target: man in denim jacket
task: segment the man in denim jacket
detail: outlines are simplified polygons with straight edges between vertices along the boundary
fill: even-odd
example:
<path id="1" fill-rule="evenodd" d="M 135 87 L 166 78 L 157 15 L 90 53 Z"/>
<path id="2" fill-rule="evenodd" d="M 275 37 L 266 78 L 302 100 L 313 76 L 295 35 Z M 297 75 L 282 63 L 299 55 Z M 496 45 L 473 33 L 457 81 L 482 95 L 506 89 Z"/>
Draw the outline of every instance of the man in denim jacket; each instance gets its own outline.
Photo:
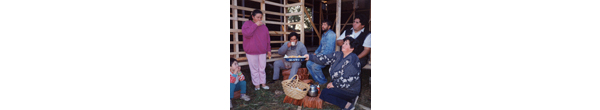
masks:
<path id="1" fill-rule="evenodd" d="M 328 20 L 324 20 L 324 21 L 321 26 L 322 27 L 322 31 L 325 31 L 320 42 L 319 46 L 313 55 L 321 55 L 333 53 L 335 51 L 336 35 L 330 28 L 331 28 L 332 22 Z M 325 66 L 326 65 L 323 65 L 317 64 L 311 61 L 307 61 L 306 65 L 309 72 L 314 80 L 320 84 L 324 84 L 328 81 L 327 80 L 324 76 L 322 70 Z"/>

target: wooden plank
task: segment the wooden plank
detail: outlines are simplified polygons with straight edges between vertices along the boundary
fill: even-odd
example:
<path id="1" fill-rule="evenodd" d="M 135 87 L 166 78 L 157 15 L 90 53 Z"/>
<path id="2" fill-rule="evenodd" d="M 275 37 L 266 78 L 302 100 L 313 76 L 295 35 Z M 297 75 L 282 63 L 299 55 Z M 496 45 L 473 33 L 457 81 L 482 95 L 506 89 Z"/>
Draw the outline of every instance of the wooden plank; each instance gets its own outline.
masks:
<path id="1" fill-rule="evenodd" d="M 344 29 L 345 29 L 346 24 L 348 24 L 348 21 L 351 21 L 349 20 L 353 18 L 350 18 L 354 15 L 355 9 L 351 15 L 350 15 L 348 19 L 345 23 L 345 25 L 341 28 Z"/>
<path id="2" fill-rule="evenodd" d="M 244 52 L 230 52 L 230 55 L 241 54 L 247 54 Z M 276 49 L 272 50 L 271 51 L 271 52 L 275 52 L 275 53 L 279 51 Z"/>
<path id="3" fill-rule="evenodd" d="M 336 22 L 335 20 L 336 24 L 336 39 L 340 37 L 340 27 L 341 17 L 340 19 L 341 15 L 341 2 L 342 4 L 341 0 L 337 0 L 336 7 Z M 335 46 L 335 50 L 339 50 L 339 47 L 341 46 Z"/>
<path id="4" fill-rule="evenodd" d="M 230 44 L 243 44 L 243 41 L 230 41 Z M 270 43 L 284 43 L 288 41 L 286 41 L 270 41 Z"/>
<path id="5" fill-rule="evenodd" d="M 284 25 L 282 26 L 284 26 L 283 31 L 285 33 L 287 33 L 283 35 L 284 42 L 285 41 L 287 41 L 288 32 L 287 31 L 288 24 Z M 287 14 L 287 7 L 283 7 L 284 14 L 288 15 Z M 282 18 L 284 18 L 283 22 L 287 22 L 287 18 L 289 17 L 285 16 Z M 287 0 L 283 0 L 284 5 L 285 5 L 289 4 L 287 2 Z"/>
<path id="6" fill-rule="evenodd" d="M 276 21 L 281 21 L 281 19 L 275 18 L 266 18 L 267 20 Z M 238 16 L 241 16 L 248 17 L 248 18 L 252 16 L 250 15 L 246 15 L 238 14 Z M 231 12 L 230 15 L 233 15 Z"/>
<path id="7" fill-rule="evenodd" d="M 299 13 L 291 13 L 285 14 L 286 18 L 288 16 L 292 16 L 304 14 L 301 12 L 297 12 Z"/>
<path id="8" fill-rule="evenodd" d="M 269 34 L 274 35 L 289 34 L 292 32 L 275 31 L 269 31 Z M 241 32 L 241 29 L 230 29 L 230 32 L 234 32 L 233 33 L 237 32 Z"/>
<path id="9" fill-rule="evenodd" d="M 290 7 L 302 5 L 302 3 L 300 2 L 296 3 L 294 3 L 286 5 L 284 6 L 286 7 Z"/>
<path id="10" fill-rule="evenodd" d="M 267 59 L 266 62 L 274 62 L 275 61 L 285 59 L 283 58 L 273 58 L 271 59 Z M 244 62 L 239 62 L 238 65 L 241 66 L 247 66 L 248 64 L 248 62 L 246 61 L 242 61 Z"/>
<path id="11" fill-rule="evenodd" d="M 300 21 L 301 25 L 300 34 L 300 42 L 305 43 L 306 43 L 305 40 L 305 35 L 304 31 L 305 33 L 304 29 L 305 31 L 304 27 L 305 27 L 304 21 L 304 17 L 306 13 L 305 14 L 301 14 L 300 17 L 301 18 Z M 299 10 L 305 10 L 304 1 L 305 0 L 300 0 L 300 3 L 302 3 L 301 7 L 300 7 L 301 9 Z"/>
<path id="12" fill-rule="evenodd" d="M 250 1 L 258 2 L 262 4 L 266 4 L 282 7 L 286 7 L 282 4 L 270 1 L 262 0 L 252 0 Z"/>
<path id="13" fill-rule="evenodd" d="M 318 33 L 320 33 L 319 29 L 318 31 L 318 28 L 315 27 L 314 22 L 313 24 L 311 17 L 313 16 L 309 16 L 308 19 L 309 17 L 309 21 L 311 25 L 312 26 L 314 31 Z M 319 34 L 317 34 L 317 35 L 320 41 L 321 38 L 321 35 Z M 304 11 L 305 13 L 309 13 L 308 12 L 305 8 Z M 306 15 L 308 16 L 308 14 Z"/>
<path id="14" fill-rule="evenodd" d="M 305 3 L 306 6 L 313 6 L 314 4 L 309 3 Z M 296 2 L 300 3 L 299 0 L 291 0 L 289 1 Z"/>
<path id="15" fill-rule="evenodd" d="M 270 24 L 285 25 L 298 24 L 301 22 L 287 23 L 280 22 L 274 21 L 266 21 L 265 19 L 264 23 Z M 250 20 L 246 18 L 236 18 L 230 17 L 230 20 L 239 21 L 245 21 L 243 22 Z"/>
<path id="16" fill-rule="evenodd" d="M 249 11 L 253 11 L 256 9 L 246 7 L 238 6 L 230 5 L 230 8 L 244 10 Z M 282 16 L 286 16 L 286 15 L 282 13 L 269 11 L 264 10 L 260 10 L 266 14 L 269 14 Z M 265 17 L 267 16 L 262 16 Z"/>
<path id="17" fill-rule="evenodd" d="M 234 40 L 235 42 L 239 41 L 239 32 L 234 32 L 233 34 Z M 239 44 L 234 44 L 234 52 L 238 52 L 240 51 Z M 233 28 L 235 29 L 239 29 L 238 24 L 237 20 L 236 22 L 235 20 L 234 23 L 232 24 L 234 24 Z M 238 10 L 237 9 L 233 9 L 233 15 L 237 15 L 238 14 Z M 237 6 L 237 0 L 233 0 L 234 7 L 235 6 Z M 235 58 L 239 58 L 239 54 L 235 54 Z M 235 16 L 233 17 L 236 19 L 239 17 Z"/>

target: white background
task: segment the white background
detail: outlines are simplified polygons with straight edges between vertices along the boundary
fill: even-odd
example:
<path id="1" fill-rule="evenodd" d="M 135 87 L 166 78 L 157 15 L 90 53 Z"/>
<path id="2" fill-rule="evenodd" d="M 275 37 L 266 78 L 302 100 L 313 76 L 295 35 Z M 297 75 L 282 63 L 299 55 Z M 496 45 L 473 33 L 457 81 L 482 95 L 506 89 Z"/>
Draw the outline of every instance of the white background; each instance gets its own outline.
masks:
<path id="1" fill-rule="evenodd" d="M 600 109 L 600 57 L 600 10 L 599 3 L 592 0 L 544 1 L 540 0 L 484 1 L 469 0 L 455 1 L 392 1 L 372 0 L 373 65 L 372 76 L 372 109 L 441 110 L 451 109 L 470 110 L 523 110 L 542 109 L 595 110 Z M 229 21 L 228 14 L 228 0 L 211 1 L 187 0 L 163 1 L 122 0 L 84 1 L 66 0 L 52 1 L 20 0 L 20 1 L 0 1 L 0 110 L 28 109 L 32 110 L 47 109 L 74 110 L 139 109 L 174 110 L 227 109 L 227 79 L 224 73 L 229 55 L 228 34 Z"/>

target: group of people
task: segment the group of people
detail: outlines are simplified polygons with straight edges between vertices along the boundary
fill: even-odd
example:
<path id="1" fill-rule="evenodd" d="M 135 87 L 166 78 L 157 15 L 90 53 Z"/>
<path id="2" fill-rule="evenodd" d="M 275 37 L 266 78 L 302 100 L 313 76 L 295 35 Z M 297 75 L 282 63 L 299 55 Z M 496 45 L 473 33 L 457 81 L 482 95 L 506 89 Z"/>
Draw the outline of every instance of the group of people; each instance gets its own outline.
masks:
<path id="1" fill-rule="evenodd" d="M 365 32 L 365 26 L 368 22 L 368 19 L 362 15 L 357 15 L 354 20 L 352 28 L 344 31 L 339 38 L 331 29 L 332 22 L 327 20 L 321 23 L 321 27 L 324 32 L 319 46 L 315 52 L 311 54 L 307 53 L 307 49 L 303 43 L 298 41 L 299 35 L 294 32 L 290 33 L 288 37 L 289 41 L 284 43 L 279 49 L 277 53 L 281 55 L 294 56 L 303 56 L 307 58 L 306 66 L 314 81 L 327 88 L 323 89 L 319 98 L 327 102 L 335 105 L 343 109 L 353 109 L 360 93 L 361 80 L 360 77 L 361 69 L 367 64 L 370 57 L 371 39 L 369 31 Z M 270 36 L 267 28 L 262 20 L 263 15 L 260 10 L 254 10 L 251 14 L 251 18 L 242 25 L 243 42 L 243 48 L 246 53 L 251 74 L 252 83 L 255 87 L 255 90 L 266 89 L 270 89 L 266 84 L 266 75 L 265 71 L 266 63 L 266 58 L 271 56 Z M 248 101 L 250 97 L 246 95 L 245 80 L 235 59 L 231 58 L 230 67 L 230 99 L 233 98 L 234 91 L 241 90 L 241 99 Z M 273 82 L 278 80 L 281 69 L 291 69 L 288 79 L 297 74 L 298 69 L 302 66 L 302 62 L 290 62 L 283 60 L 278 60 L 274 62 Z M 326 65 L 330 65 L 329 71 L 331 79 L 329 84 L 322 71 Z M 341 46 L 341 51 L 335 51 L 335 46 Z"/>

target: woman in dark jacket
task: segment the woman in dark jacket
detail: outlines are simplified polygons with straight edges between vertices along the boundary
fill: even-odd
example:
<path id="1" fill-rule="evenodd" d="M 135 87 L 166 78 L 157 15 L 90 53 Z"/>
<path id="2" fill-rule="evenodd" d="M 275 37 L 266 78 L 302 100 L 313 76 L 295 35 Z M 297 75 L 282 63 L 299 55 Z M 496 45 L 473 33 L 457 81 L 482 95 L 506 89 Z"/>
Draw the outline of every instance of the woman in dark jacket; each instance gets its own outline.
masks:
<path id="1" fill-rule="evenodd" d="M 320 97 L 323 100 L 344 109 L 354 109 L 354 105 L 358 97 L 360 90 L 361 83 L 360 80 L 360 74 L 361 70 L 360 66 L 360 62 L 357 55 L 351 52 L 360 44 L 354 42 L 354 38 L 345 38 L 342 47 L 342 52 L 338 51 L 330 54 L 320 55 L 316 55 L 308 54 L 304 56 L 309 60 L 317 64 L 326 65 L 331 65 L 329 70 L 332 80 L 331 82 L 327 84 L 327 88 L 322 91 Z"/>

